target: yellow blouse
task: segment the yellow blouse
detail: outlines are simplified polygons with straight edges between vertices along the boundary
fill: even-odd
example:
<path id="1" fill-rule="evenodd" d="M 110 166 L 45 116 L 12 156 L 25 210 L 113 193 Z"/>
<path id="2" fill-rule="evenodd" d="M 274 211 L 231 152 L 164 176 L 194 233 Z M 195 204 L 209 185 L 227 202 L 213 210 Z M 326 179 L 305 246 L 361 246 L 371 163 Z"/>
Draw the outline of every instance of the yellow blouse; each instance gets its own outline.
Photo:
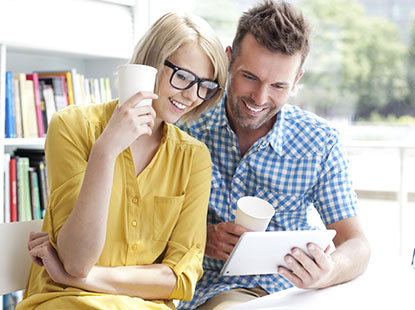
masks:
<path id="1" fill-rule="evenodd" d="M 150 163 L 137 177 L 131 152 L 128 148 L 118 156 L 115 165 L 106 236 L 106 243 L 99 259 L 96 264 L 102 266 L 123 266 L 161 263 L 170 267 L 177 276 L 177 282 L 169 300 L 147 301 L 140 298 L 120 295 L 101 294 L 58 284 L 52 281 L 43 267 L 32 264 L 24 298 L 17 308 L 22 310 L 39 309 L 175 309 L 172 299 L 191 300 L 196 284 L 202 274 L 202 262 L 206 239 L 206 216 L 210 191 L 211 169 L 211 161 L 209 152 L 206 146 L 171 124 L 165 124 L 163 140 L 156 154 Z M 52 119 L 48 130 L 45 148 L 50 194 L 42 230 L 50 233 L 52 244 L 56 247 L 57 237 L 60 229 L 69 215 L 79 195 L 91 148 L 106 126 L 118 101 L 113 101 L 107 104 L 69 107 L 55 114 Z"/>

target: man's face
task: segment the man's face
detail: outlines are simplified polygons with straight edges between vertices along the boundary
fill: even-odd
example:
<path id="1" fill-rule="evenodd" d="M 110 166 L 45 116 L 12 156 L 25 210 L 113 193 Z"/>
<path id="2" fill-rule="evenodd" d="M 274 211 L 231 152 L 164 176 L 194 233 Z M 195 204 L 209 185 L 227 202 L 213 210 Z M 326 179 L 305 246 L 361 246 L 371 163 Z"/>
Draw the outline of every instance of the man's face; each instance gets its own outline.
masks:
<path id="1" fill-rule="evenodd" d="M 247 34 L 241 42 L 239 53 L 235 58 L 229 70 L 229 78 L 227 90 L 227 111 L 231 126 L 235 129 L 255 130 L 260 128 L 268 130 L 273 126 L 275 120 L 274 116 L 278 113 L 286 102 L 291 92 L 295 87 L 303 72 L 299 70 L 301 62 L 301 57 L 300 53 L 290 56 L 272 52 L 258 44 L 251 34 Z M 230 58 L 230 47 L 227 51 Z"/>

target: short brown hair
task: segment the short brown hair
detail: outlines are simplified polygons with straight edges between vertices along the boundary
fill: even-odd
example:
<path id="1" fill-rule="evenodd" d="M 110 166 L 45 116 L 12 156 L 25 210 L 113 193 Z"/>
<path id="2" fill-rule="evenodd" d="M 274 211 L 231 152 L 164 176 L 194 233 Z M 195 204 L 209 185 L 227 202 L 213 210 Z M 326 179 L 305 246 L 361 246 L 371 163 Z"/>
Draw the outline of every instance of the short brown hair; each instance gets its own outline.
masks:
<path id="1" fill-rule="evenodd" d="M 266 0 L 246 12 L 240 17 L 236 34 L 232 46 L 232 50 L 231 63 L 238 54 L 241 43 L 246 34 L 251 33 L 258 43 L 272 52 L 276 52 L 288 55 L 293 55 L 299 51 L 301 54 L 301 68 L 309 52 L 310 46 L 309 40 L 311 29 L 310 25 L 300 10 L 293 5 L 285 1 L 280 1 Z"/>

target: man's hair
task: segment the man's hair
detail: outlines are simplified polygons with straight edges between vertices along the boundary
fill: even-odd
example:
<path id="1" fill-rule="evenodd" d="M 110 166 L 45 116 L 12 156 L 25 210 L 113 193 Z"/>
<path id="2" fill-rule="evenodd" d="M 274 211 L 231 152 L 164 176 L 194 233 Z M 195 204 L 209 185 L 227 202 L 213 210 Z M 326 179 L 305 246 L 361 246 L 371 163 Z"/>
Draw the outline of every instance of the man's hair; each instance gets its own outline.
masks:
<path id="1" fill-rule="evenodd" d="M 293 5 L 285 1 L 266 0 L 247 11 L 240 17 L 236 34 L 232 46 L 231 64 L 238 55 L 241 43 L 246 34 L 250 33 L 260 45 L 272 52 L 277 52 L 286 55 L 293 55 L 299 52 L 301 53 L 301 68 L 309 52 L 310 46 L 310 36 L 311 28 L 309 23 L 300 10 Z"/>
<path id="2" fill-rule="evenodd" d="M 202 113 L 211 108 L 222 98 L 226 84 L 228 61 L 222 45 L 218 37 L 212 28 L 205 20 L 198 16 L 190 14 L 168 13 L 158 19 L 151 27 L 136 45 L 134 52 L 129 62 L 133 64 L 142 64 L 152 66 L 158 69 L 155 88 L 156 93 L 158 89 L 158 84 L 161 74 L 164 69 L 164 63 L 167 58 L 173 54 L 182 46 L 188 43 L 197 43 L 209 58 L 212 64 L 214 71 L 213 80 L 217 80 L 222 89 L 212 98 L 203 102 L 203 103 L 181 117 L 182 122 L 194 120 Z"/>

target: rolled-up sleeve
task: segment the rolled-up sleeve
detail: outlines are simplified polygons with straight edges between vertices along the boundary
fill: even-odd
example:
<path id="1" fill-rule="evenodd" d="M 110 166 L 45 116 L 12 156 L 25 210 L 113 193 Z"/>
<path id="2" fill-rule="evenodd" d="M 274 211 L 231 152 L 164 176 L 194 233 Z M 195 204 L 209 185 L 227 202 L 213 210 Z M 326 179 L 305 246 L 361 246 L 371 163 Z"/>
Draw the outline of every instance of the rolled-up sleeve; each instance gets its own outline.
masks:
<path id="1" fill-rule="evenodd" d="M 81 112 L 74 109 L 67 109 L 54 114 L 49 126 L 45 146 L 46 163 L 48 175 L 48 182 L 50 191 L 45 218 L 45 220 L 49 223 L 48 228 L 52 245 L 56 248 L 57 234 L 71 212 L 74 205 L 78 198 L 84 175 L 89 155 L 89 151 L 87 137 L 89 136 L 87 123 L 85 122 Z"/>

